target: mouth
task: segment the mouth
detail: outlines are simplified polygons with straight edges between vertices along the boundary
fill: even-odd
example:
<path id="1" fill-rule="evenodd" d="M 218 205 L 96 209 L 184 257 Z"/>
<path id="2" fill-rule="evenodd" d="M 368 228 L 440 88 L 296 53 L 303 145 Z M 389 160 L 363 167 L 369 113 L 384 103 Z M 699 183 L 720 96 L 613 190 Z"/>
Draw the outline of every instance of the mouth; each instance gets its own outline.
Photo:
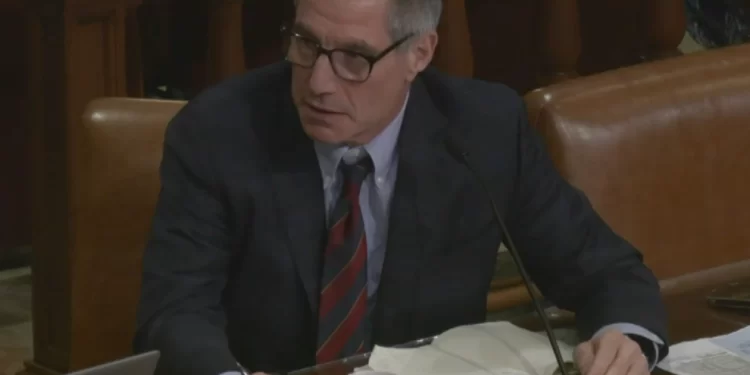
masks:
<path id="1" fill-rule="evenodd" d="M 323 107 L 322 107 L 306 102 L 306 106 L 314 112 L 320 114 L 326 115 L 341 114 L 341 112 L 336 111 Z"/>

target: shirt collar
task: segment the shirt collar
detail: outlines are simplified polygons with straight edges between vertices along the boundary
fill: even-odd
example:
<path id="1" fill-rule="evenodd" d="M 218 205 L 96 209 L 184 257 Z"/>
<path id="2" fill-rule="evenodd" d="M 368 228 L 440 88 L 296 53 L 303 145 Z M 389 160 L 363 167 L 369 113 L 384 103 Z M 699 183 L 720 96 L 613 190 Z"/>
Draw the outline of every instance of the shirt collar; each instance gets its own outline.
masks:
<path id="1" fill-rule="evenodd" d="M 406 105 L 408 103 L 409 95 L 408 93 L 400 111 L 388 126 L 370 142 L 364 145 L 365 149 L 371 157 L 374 167 L 374 174 L 376 178 L 385 178 L 392 164 L 398 139 L 404 116 Z M 342 156 L 351 148 L 347 146 L 331 145 L 315 141 L 314 144 L 323 176 L 326 180 L 324 184 L 329 185 L 328 179 L 336 175 L 335 174 Z"/>

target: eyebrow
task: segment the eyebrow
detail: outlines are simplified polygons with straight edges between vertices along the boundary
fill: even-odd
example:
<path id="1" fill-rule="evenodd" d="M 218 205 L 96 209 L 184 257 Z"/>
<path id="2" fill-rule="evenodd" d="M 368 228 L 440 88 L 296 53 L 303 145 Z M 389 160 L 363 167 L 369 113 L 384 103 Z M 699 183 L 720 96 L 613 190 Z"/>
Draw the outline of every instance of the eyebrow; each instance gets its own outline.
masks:
<path id="1" fill-rule="evenodd" d="M 334 48 L 340 49 L 359 53 L 370 56 L 375 56 L 380 52 L 365 41 L 360 39 L 353 39 L 351 40 L 343 41 Z M 319 37 L 316 36 L 309 27 L 304 24 L 297 22 L 292 26 L 292 31 L 299 34 L 304 37 L 309 38 L 319 43 L 321 42 Z"/>

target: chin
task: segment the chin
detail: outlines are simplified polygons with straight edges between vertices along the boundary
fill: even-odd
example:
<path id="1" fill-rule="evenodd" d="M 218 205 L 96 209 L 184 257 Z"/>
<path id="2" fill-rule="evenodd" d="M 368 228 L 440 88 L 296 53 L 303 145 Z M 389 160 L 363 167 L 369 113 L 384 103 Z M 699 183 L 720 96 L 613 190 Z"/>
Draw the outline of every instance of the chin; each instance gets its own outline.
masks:
<path id="1" fill-rule="evenodd" d="M 340 127 L 326 124 L 317 124 L 303 123 L 303 128 L 306 134 L 312 139 L 316 141 L 328 144 L 338 144 L 343 143 L 347 140 L 347 136 L 343 132 L 339 131 Z"/>

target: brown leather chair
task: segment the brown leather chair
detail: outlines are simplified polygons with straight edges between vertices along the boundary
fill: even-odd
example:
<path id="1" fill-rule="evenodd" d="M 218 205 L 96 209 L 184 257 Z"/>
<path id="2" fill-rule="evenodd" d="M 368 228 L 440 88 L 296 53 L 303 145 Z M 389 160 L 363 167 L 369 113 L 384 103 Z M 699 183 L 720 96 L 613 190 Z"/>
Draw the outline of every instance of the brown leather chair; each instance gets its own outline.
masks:
<path id="1" fill-rule="evenodd" d="M 565 178 L 587 194 L 594 207 L 612 227 L 644 253 L 645 261 L 660 279 L 663 294 L 673 295 L 746 277 L 750 272 L 750 164 L 750 44 L 643 64 L 564 82 L 532 91 L 525 98 L 530 123 L 540 132 L 557 167 Z M 531 302 L 528 294 L 517 287 L 490 292 L 487 309 L 491 311 Z M 573 315 L 553 313 L 555 324 L 561 326 L 572 324 Z M 539 322 L 530 322 L 527 326 L 540 328 Z"/>
<path id="2" fill-rule="evenodd" d="M 644 253 L 646 262 L 661 280 L 669 279 L 750 259 L 750 97 L 750 45 L 699 53 L 626 68 L 570 81 L 533 91 L 526 98 L 530 121 L 542 134 L 557 166 L 566 179 L 587 193 L 593 205 L 609 224 Z M 750 273 L 750 268 L 744 267 L 742 272 Z"/>
<path id="3" fill-rule="evenodd" d="M 86 148 L 90 153 L 83 174 L 91 190 L 86 198 L 80 200 L 77 211 L 88 226 L 78 228 L 74 235 L 77 239 L 76 253 L 89 267 L 83 268 L 81 274 L 75 275 L 79 282 L 91 285 L 82 305 L 73 306 L 80 312 L 76 334 L 81 342 L 86 342 L 99 349 L 100 361 L 130 352 L 135 325 L 135 314 L 139 293 L 142 255 L 160 187 L 158 174 L 163 150 L 163 138 L 167 124 L 185 103 L 176 101 L 107 98 L 95 100 L 89 104 L 83 117 L 86 137 Z M 111 351 L 101 350 L 100 343 L 106 343 Z"/>
<path id="4" fill-rule="evenodd" d="M 158 172 L 162 154 L 163 137 L 167 123 L 182 106 L 184 102 L 137 99 L 106 98 L 91 101 L 83 117 L 82 143 L 77 144 L 82 154 L 73 182 L 67 188 L 72 199 L 69 205 L 69 221 L 63 233 L 56 230 L 47 234 L 57 246 L 43 247 L 34 250 L 34 359 L 27 364 L 27 371 L 39 374 L 63 373 L 120 358 L 129 354 L 135 329 L 135 316 L 140 287 L 142 254 L 159 190 Z M 59 252 L 67 252 L 61 258 Z M 51 206 L 44 209 L 55 211 Z"/>

